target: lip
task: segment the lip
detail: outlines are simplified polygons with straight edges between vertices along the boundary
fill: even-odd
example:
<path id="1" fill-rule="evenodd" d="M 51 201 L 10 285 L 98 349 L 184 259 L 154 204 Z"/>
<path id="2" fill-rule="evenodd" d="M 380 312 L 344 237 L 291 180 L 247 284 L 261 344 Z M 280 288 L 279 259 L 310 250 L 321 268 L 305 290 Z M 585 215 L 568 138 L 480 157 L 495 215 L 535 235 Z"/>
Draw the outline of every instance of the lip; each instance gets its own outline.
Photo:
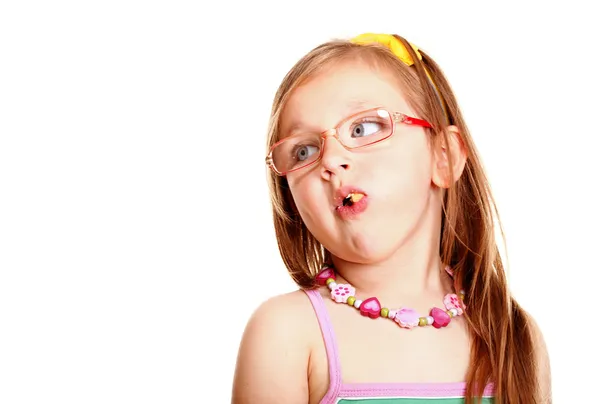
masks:
<path id="1" fill-rule="evenodd" d="M 335 205 L 336 205 L 335 210 L 338 215 L 343 219 L 353 219 L 365 211 L 368 205 L 368 194 L 363 190 L 355 186 L 344 186 L 337 190 L 334 197 Z M 343 199 L 350 193 L 360 193 L 364 195 L 362 199 L 355 203 L 350 206 L 343 206 Z"/>

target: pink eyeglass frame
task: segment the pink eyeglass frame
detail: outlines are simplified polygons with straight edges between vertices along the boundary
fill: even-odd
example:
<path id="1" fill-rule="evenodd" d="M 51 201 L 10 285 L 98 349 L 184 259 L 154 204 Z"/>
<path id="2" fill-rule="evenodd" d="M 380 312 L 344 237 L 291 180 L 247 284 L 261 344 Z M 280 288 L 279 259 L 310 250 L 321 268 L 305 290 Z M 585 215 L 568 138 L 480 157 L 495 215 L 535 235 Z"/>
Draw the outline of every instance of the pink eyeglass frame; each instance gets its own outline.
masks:
<path id="1" fill-rule="evenodd" d="M 355 113 L 340 120 L 335 127 L 321 132 L 320 136 L 322 140 L 318 158 L 314 161 L 304 166 L 283 172 L 279 172 L 275 167 L 272 156 L 274 149 L 290 137 L 282 139 L 274 144 L 270 149 L 268 154 L 265 159 L 267 165 L 273 172 L 279 176 L 284 176 L 295 171 L 304 169 L 316 163 L 321 160 L 323 153 L 323 146 L 325 138 L 329 136 L 335 137 L 342 146 L 348 150 L 352 150 L 374 145 L 388 139 L 394 135 L 395 131 L 396 123 L 400 123 L 431 128 L 433 126 L 427 121 L 412 117 L 400 112 L 395 112 L 391 113 L 386 109 L 381 107 L 377 107 Z M 356 116 L 378 110 L 383 110 L 390 116 L 393 124 L 392 129 L 389 135 L 374 142 L 359 146 L 353 147 L 349 147 L 342 142 L 337 134 L 342 124 Z"/>

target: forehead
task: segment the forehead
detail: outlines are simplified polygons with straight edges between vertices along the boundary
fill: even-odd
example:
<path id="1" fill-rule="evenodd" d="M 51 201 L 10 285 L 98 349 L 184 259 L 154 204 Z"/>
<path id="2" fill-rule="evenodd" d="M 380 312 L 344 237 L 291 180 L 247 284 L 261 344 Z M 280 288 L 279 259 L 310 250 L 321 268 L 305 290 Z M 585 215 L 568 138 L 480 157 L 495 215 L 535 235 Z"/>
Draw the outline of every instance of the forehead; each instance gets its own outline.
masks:
<path id="1" fill-rule="evenodd" d="M 281 132 L 282 138 L 298 131 L 323 131 L 335 125 L 342 119 L 352 114 L 369 108 L 384 107 L 392 111 L 403 112 L 409 114 L 413 113 L 401 88 L 398 81 L 388 71 L 356 62 L 333 66 L 324 70 L 293 91 L 282 113 L 281 120 Z"/>

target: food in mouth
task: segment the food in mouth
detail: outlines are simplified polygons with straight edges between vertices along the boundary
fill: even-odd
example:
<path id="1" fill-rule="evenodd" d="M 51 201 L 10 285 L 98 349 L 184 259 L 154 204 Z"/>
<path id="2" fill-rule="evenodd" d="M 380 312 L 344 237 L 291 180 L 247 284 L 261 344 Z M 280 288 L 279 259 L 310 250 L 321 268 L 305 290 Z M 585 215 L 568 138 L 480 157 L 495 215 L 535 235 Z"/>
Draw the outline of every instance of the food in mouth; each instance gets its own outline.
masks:
<path id="1" fill-rule="evenodd" d="M 349 193 L 344 199 L 342 203 L 342 206 L 351 206 L 355 203 L 361 200 L 364 196 L 362 193 Z"/>

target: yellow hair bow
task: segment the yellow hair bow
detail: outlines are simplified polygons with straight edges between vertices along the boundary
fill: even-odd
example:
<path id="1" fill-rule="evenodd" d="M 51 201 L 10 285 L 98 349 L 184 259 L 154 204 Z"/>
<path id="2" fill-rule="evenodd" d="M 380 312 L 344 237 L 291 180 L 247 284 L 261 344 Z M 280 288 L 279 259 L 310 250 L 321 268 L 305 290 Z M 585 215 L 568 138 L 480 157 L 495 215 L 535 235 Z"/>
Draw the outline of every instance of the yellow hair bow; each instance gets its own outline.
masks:
<path id="1" fill-rule="evenodd" d="M 360 44 L 379 43 L 390 49 L 394 54 L 408 66 L 412 66 L 414 63 L 413 59 L 403 43 L 394 36 L 389 34 L 364 33 L 355 37 L 350 40 L 353 43 Z M 422 59 L 418 47 L 411 43 L 411 46 L 421 61 Z"/>
<path id="2" fill-rule="evenodd" d="M 412 66 L 415 62 L 403 43 L 393 35 L 387 34 L 365 33 L 355 37 L 350 40 L 351 43 L 362 45 L 373 43 L 379 43 L 386 47 L 403 62 L 408 66 Z M 423 66 L 425 72 L 434 88 L 439 101 L 445 114 L 447 120 L 449 123 L 449 115 L 445 103 L 444 103 L 439 90 L 427 68 Z M 410 44 L 420 61 L 422 60 L 422 56 L 417 46 L 411 43 Z"/>

